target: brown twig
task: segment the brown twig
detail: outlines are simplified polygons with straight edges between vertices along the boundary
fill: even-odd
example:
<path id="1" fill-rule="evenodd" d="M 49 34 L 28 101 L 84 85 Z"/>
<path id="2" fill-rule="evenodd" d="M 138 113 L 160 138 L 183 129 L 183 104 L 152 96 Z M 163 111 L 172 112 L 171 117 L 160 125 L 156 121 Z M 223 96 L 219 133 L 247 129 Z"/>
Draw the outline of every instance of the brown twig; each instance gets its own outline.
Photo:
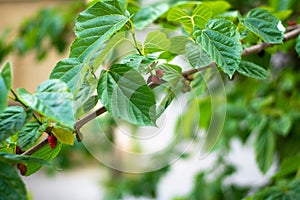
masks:
<path id="1" fill-rule="evenodd" d="M 252 46 L 248 48 L 243 50 L 242 56 L 246 56 L 246 55 L 258 53 L 267 48 L 274 46 L 274 44 L 266 43 L 262 43 L 260 44 L 259 44 Z M 289 40 L 297 37 L 300 33 L 300 29 L 298 26 L 298 28 L 291 31 L 285 34 L 284 37 L 283 42 L 285 42 Z"/>
<path id="2" fill-rule="evenodd" d="M 32 148 L 23 153 L 22 155 L 28 155 L 28 156 L 33 154 L 34 153 L 38 150 L 42 148 L 43 147 L 48 144 L 48 139 L 46 138 L 44 139 L 36 145 L 32 147 Z"/>

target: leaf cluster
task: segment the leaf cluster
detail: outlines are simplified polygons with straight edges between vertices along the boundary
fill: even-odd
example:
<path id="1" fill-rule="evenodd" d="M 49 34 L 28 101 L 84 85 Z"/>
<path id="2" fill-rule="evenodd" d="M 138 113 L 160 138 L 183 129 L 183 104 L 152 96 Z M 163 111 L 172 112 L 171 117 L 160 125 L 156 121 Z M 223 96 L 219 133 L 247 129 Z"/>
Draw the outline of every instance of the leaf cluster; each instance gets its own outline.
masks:
<path id="1" fill-rule="evenodd" d="M 241 75 L 261 80 L 270 79 L 268 65 L 246 55 L 258 52 L 245 49 L 254 45 L 268 44 L 279 50 L 283 47 L 285 28 L 281 22 L 290 15 L 280 15 L 280 19 L 267 9 L 261 8 L 252 9 L 243 14 L 235 10 L 228 10 L 232 7 L 227 1 L 215 1 L 161 2 L 142 8 L 137 3 L 130 1 L 107 0 L 94 2 L 85 10 L 80 13 L 75 22 L 75 39 L 72 44 L 67 58 L 58 61 L 47 80 L 39 85 L 35 93 L 31 94 L 22 87 L 15 92 L 11 87 L 12 75 L 10 63 L 6 64 L 0 72 L 0 119 L 0 137 L 1 147 L 0 164 L 6 167 L 7 163 L 23 163 L 27 168 L 25 175 L 30 175 L 45 165 L 59 153 L 62 144 L 74 144 L 74 133 L 79 134 L 81 126 L 77 127 L 87 115 L 99 102 L 104 106 L 101 113 L 108 111 L 113 119 L 119 119 L 140 126 L 156 126 L 156 121 L 165 111 L 177 95 L 188 92 L 192 89 L 201 95 L 207 91 L 201 74 L 192 75 L 211 67 L 216 67 L 223 75 L 231 80 Z M 298 84 L 296 79 L 291 84 L 283 78 L 285 85 L 273 85 L 272 81 L 262 88 L 252 87 L 251 80 L 246 85 L 250 88 L 240 87 L 234 88 L 229 97 L 235 103 L 227 107 L 230 119 L 224 130 L 237 132 L 240 120 L 248 122 L 242 127 L 244 131 L 239 135 L 244 142 L 252 132 L 256 132 L 256 148 L 257 162 L 262 172 L 266 172 L 272 164 L 279 137 L 292 137 L 291 130 L 297 129 L 296 122 L 299 118 L 298 110 L 289 111 L 290 107 L 285 107 L 284 102 L 291 102 L 292 107 L 298 108 L 298 96 L 291 89 Z M 55 42 L 59 41 L 65 23 L 55 17 L 50 17 L 53 13 L 48 10 L 40 13 L 48 23 L 37 21 L 38 25 L 29 23 L 27 32 L 39 38 L 36 48 L 40 51 L 43 32 L 36 28 L 41 23 L 43 28 Z M 193 104 L 184 117 L 187 123 L 183 129 L 186 135 L 192 135 L 193 126 L 198 126 L 193 119 L 198 117 L 196 111 L 200 110 L 205 113 L 199 127 L 207 128 L 209 121 L 209 100 L 198 98 L 189 100 Z M 142 30 L 155 23 L 160 25 L 157 29 L 148 33 L 143 41 L 138 41 L 136 34 L 138 30 Z M 58 145 L 52 149 L 44 138 L 52 134 L 58 139 Z M 19 181 L 14 171 L 9 170 L 10 177 L 3 176 L 1 180 Z M 187 66 L 180 66 L 174 58 L 185 57 L 187 61 Z M 19 103 L 17 106 L 7 106 L 7 97 Z M 293 47 L 299 53 L 300 40 L 298 36 Z M 15 157 L 18 148 L 26 152 Z M 19 189 L 11 185 L 7 185 L 6 190 Z M 154 87 L 160 88 L 160 95 L 153 91 Z M 258 89 L 248 97 L 246 93 Z M 124 54 L 122 44 L 128 49 Z M 281 93 L 271 93 L 277 88 Z M 247 96 L 244 99 L 240 98 L 241 93 Z M 158 78 L 158 70 L 163 71 Z M 207 76 L 213 77 L 209 70 Z M 219 180 L 216 189 L 220 189 Z M 220 142 L 228 143 L 229 139 Z M 20 199 L 16 196 L 10 199 Z M 21 187 L 24 199 L 24 191 Z M 163 30 L 168 27 L 168 31 Z"/>

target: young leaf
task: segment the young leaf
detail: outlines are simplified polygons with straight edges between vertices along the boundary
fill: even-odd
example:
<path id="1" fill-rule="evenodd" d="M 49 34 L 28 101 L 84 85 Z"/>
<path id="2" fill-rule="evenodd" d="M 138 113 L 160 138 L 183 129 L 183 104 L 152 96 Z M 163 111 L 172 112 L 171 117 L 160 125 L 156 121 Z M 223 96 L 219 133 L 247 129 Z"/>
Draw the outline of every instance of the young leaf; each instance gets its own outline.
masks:
<path id="1" fill-rule="evenodd" d="M 116 64 L 111 66 L 109 70 L 103 70 L 100 77 L 97 90 L 98 92 L 98 96 L 102 103 L 112 115 L 112 116 L 116 118 L 120 118 L 133 124 L 140 125 L 155 125 L 155 99 L 154 95 L 152 91 L 146 83 L 142 76 L 135 70 L 123 64 Z"/>
<path id="2" fill-rule="evenodd" d="M 144 58 L 144 56 L 139 54 L 132 54 L 122 59 L 121 64 L 125 64 L 130 67 L 135 69 L 138 70 L 140 65 L 142 62 Z"/>
<path id="3" fill-rule="evenodd" d="M 168 51 L 166 51 L 162 52 L 159 56 L 158 59 L 163 59 L 167 61 L 168 62 L 172 61 L 177 55 L 172 53 Z"/>
<path id="4" fill-rule="evenodd" d="M 161 32 L 157 30 L 157 31 L 150 32 L 147 36 L 144 43 L 144 48 L 145 54 L 147 54 L 161 51 L 169 49 L 170 43 L 169 39 L 168 39 L 166 34 Z"/>
<path id="5" fill-rule="evenodd" d="M 27 194 L 25 186 L 20 177 L 16 171 L 15 168 L 10 165 L 6 164 L 7 163 L 0 162 L 0 169 L 1 167 L 0 174 L 0 182 L 1 188 L 0 186 L 1 199 L 4 200 L 26 200 L 27 198 Z"/>
<path id="6" fill-rule="evenodd" d="M 186 53 L 188 60 L 192 67 L 197 68 L 203 67 L 208 65 L 212 63 L 213 62 L 210 56 L 197 44 L 192 43 L 188 43 L 186 46 Z"/>
<path id="7" fill-rule="evenodd" d="M 269 73 L 263 68 L 262 67 L 251 62 L 245 61 L 241 61 L 240 64 L 239 68 L 237 70 L 239 73 L 245 76 L 246 76 L 257 79 L 265 79 L 269 78 Z"/>
<path id="8" fill-rule="evenodd" d="M 285 158 L 280 165 L 280 170 L 273 175 L 273 178 L 278 178 L 276 179 L 295 173 L 299 169 L 300 165 L 300 154 L 298 154 L 293 156 Z"/>
<path id="9" fill-rule="evenodd" d="M 52 129 L 52 133 L 54 134 L 58 141 L 60 141 L 60 142 L 65 144 L 72 145 L 74 144 L 74 136 L 73 131 L 67 128 L 60 126 L 56 126 Z"/>
<path id="10" fill-rule="evenodd" d="M 23 126 L 26 120 L 26 114 L 23 108 L 18 106 L 11 106 L 6 108 L 0 117 L 0 142 L 11 136 L 19 131 Z"/>
<path id="11" fill-rule="evenodd" d="M 24 104 L 30 107 L 38 112 L 42 115 L 47 116 L 48 118 L 58 122 L 70 128 L 74 128 L 75 120 L 73 110 L 73 95 L 69 91 L 67 85 L 63 82 L 57 79 L 51 79 L 46 81 L 39 85 L 37 89 L 35 94 L 31 94 L 24 89 L 20 87 L 17 91 L 20 98 Z"/>
<path id="12" fill-rule="evenodd" d="M 256 161 L 260 170 L 264 173 L 266 173 L 271 166 L 273 162 L 274 153 L 275 145 L 274 135 L 267 129 L 262 129 L 262 130 L 258 135 L 256 139 L 255 147 Z"/>
<path id="13" fill-rule="evenodd" d="M 38 158 L 46 161 L 50 161 L 56 157 L 60 151 L 61 149 L 61 143 L 58 143 L 54 149 L 50 148 L 50 147 L 48 144 L 44 146 L 37 151 L 33 154 L 32 153 L 32 157 Z M 26 176 L 28 176 L 34 173 L 40 169 L 43 165 L 34 163 L 28 163 L 26 164 L 27 168 L 27 171 Z"/>
<path id="14" fill-rule="evenodd" d="M 169 4 L 168 4 L 164 2 L 160 2 L 143 8 L 136 13 L 133 18 L 134 27 L 139 30 L 143 29 L 152 23 L 166 12 L 169 8 Z"/>
<path id="15" fill-rule="evenodd" d="M 299 57 L 300 55 L 300 34 L 297 38 L 296 42 L 295 49 Z"/>
<path id="16" fill-rule="evenodd" d="M 257 8 L 250 10 L 245 19 L 241 21 L 244 26 L 258 36 L 265 42 L 269 43 L 278 44 L 282 43 L 284 36 L 284 32 L 285 30 L 280 21 L 268 11 L 263 9 Z"/>
<path id="17" fill-rule="evenodd" d="M 183 54 L 186 52 L 186 44 L 190 41 L 191 41 L 189 37 L 183 36 L 175 36 L 171 38 L 170 39 L 170 45 L 168 50 L 170 53 L 178 55 Z"/>
<path id="18" fill-rule="evenodd" d="M 194 30 L 194 36 L 197 42 L 216 63 L 227 75 L 231 78 L 234 73 L 238 68 L 241 58 L 242 51 L 242 47 L 240 41 L 240 36 L 235 25 L 231 22 L 227 20 L 221 19 L 215 19 L 209 21 L 206 25 L 204 30 Z"/>
<path id="19" fill-rule="evenodd" d="M 180 5 L 173 8 L 169 11 L 167 18 L 168 21 L 177 22 L 179 22 L 189 34 L 190 33 L 192 32 L 194 26 L 199 26 L 197 27 L 203 28 L 208 21 L 211 17 L 212 16 L 212 12 L 210 8 L 205 4 L 201 3 L 197 5 L 195 9 L 193 9 L 192 15 L 188 14 L 189 13 L 182 8 L 181 9 Z"/>
<path id="20" fill-rule="evenodd" d="M 98 2 L 91 7 L 81 13 L 77 19 L 75 25 L 75 33 L 77 37 L 71 46 L 70 58 L 76 58 L 80 61 L 88 60 L 92 55 L 96 53 L 109 38 L 126 24 L 129 19 L 128 14 L 120 3 L 116 0 L 108 0 L 110 1 Z"/>
<path id="21" fill-rule="evenodd" d="M 9 62 L 5 64 L 0 74 L 0 116 L 3 111 L 4 111 L 7 106 L 7 97 L 10 90 L 11 85 L 12 81 L 12 79 L 11 66 Z"/>
<path id="22" fill-rule="evenodd" d="M 35 143 L 37 142 L 37 141 L 45 130 L 46 128 L 46 126 L 45 125 L 41 125 L 36 121 L 31 121 L 33 122 L 28 122 L 20 131 L 18 135 L 18 145 L 22 150 L 26 150 L 30 147 Z"/>
<path id="23" fill-rule="evenodd" d="M 176 65 L 164 63 L 157 66 L 157 70 L 158 69 L 162 70 L 164 74 L 162 78 L 163 80 L 167 81 L 170 85 L 174 85 L 178 83 L 181 80 L 182 76 L 182 71 L 181 67 L 180 67 Z"/>
<path id="24" fill-rule="evenodd" d="M 208 1 L 204 3 L 210 8 L 214 15 L 220 14 L 225 12 L 226 11 L 230 8 L 231 8 L 231 6 L 228 2 L 224 1 Z"/>

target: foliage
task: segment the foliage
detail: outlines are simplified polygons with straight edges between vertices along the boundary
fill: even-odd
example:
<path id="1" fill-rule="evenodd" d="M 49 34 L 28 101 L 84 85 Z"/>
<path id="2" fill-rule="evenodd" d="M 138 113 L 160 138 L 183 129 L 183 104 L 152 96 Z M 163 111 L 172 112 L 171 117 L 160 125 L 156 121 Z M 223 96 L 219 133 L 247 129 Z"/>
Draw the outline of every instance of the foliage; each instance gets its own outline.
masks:
<path id="1" fill-rule="evenodd" d="M 299 176 L 299 157 L 294 156 L 299 153 L 299 99 L 297 67 L 276 69 L 270 61 L 271 56 L 281 51 L 294 54 L 293 63 L 298 63 L 295 52 L 299 53 L 299 32 L 289 38 L 284 38 L 285 29 L 282 25 L 290 15 L 297 20 L 299 13 L 288 10 L 300 5 L 295 1 L 289 1 L 280 8 L 281 1 L 270 1 L 270 6 L 252 9 L 251 5 L 240 12 L 229 4 L 237 1 L 174 1 L 157 3 L 140 9 L 138 2 L 128 1 L 107 0 L 92 2 L 77 18 L 75 24 L 75 38 L 70 49 L 69 57 L 58 61 L 51 73 L 49 79 L 39 85 L 35 93 L 31 94 L 23 88 L 19 88 L 16 93 L 11 87 L 12 75 L 10 63 L 5 64 L 0 74 L 1 93 L 0 102 L 0 149 L 1 181 L 7 183 L 1 192 L 9 192 L 9 199 L 26 199 L 26 191 L 23 184 L 11 165 L 16 163 L 22 175 L 29 176 L 55 158 L 65 144 L 72 145 L 74 141 L 74 134 L 80 139 L 80 128 L 91 119 L 87 112 L 94 112 L 95 117 L 107 111 L 114 120 L 119 120 L 140 126 L 156 126 L 156 121 L 172 102 L 176 96 L 194 90 L 196 95 L 187 95 L 189 107 L 183 115 L 183 127 L 177 129 L 180 135 L 184 131 L 185 139 L 194 139 L 194 128 L 199 126 L 208 131 L 211 117 L 209 91 L 205 86 L 204 78 L 213 79 L 216 75 L 207 68 L 217 68 L 221 74 L 228 90 L 227 118 L 222 135 L 219 139 L 215 149 L 226 152 L 230 149 L 230 142 L 234 137 L 246 142 L 251 137 L 255 138 L 255 150 L 257 164 L 262 173 L 266 173 L 274 163 L 274 156 L 278 157 L 280 169 L 274 176 L 270 185 L 248 198 L 263 199 L 268 197 L 272 199 L 299 196 L 299 181 L 294 178 Z M 22 52 L 33 48 L 38 49 L 40 59 L 48 49 L 42 46 L 43 38 L 48 35 L 52 42 L 60 51 L 65 47 L 64 32 L 72 19 L 62 17 L 54 10 L 43 10 L 37 16 L 38 20 L 27 22 L 16 44 Z M 240 188 L 233 185 L 225 186 L 223 182 L 226 177 L 234 173 L 233 166 L 220 162 L 224 165 L 223 172 L 212 181 L 206 180 L 208 172 L 202 172 L 196 177 L 194 190 L 185 199 L 238 199 L 246 196 L 249 188 Z M 156 198 L 156 184 L 169 167 L 160 170 L 146 174 L 140 178 L 133 180 L 127 177 L 118 179 L 108 185 L 114 186 L 113 194 L 117 196 L 106 198 L 122 198 L 125 191 L 134 195 L 147 195 Z M 154 23 L 158 24 L 155 30 L 148 33 L 144 42 L 137 40 L 136 31 L 141 30 Z M 183 57 L 187 58 L 189 69 L 176 63 L 176 58 Z M 49 145 L 46 138 L 53 135 L 58 141 L 57 145 Z M 7 107 L 8 97 L 21 105 Z M 99 100 L 105 106 L 99 110 L 92 111 Z M 285 188 L 280 184 L 282 179 L 286 181 Z M 247 48 L 258 44 L 258 49 Z M 121 46 L 127 44 L 125 53 Z M 223 187 L 230 193 L 223 194 Z M 164 31 L 161 27 L 168 27 L 169 31 Z M 298 25 L 291 30 L 299 30 Z M 277 44 L 271 49 L 263 49 Z M 217 140 L 211 135 L 207 138 Z M 206 187 L 210 188 L 206 190 L 198 189 Z M 147 183 L 143 188 L 141 182 Z M 289 165 L 293 160 L 295 165 Z M 114 124 L 109 120 L 108 125 Z M 34 44 L 32 39 L 37 39 Z"/>
<path id="2" fill-rule="evenodd" d="M 74 13 L 78 13 L 80 10 L 84 9 L 84 4 L 81 2 L 72 3 L 67 9 L 62 9 L 61 7 L 45 8 L 41 10 L 33 16 L 23 21 L 18 29 L 16 38 L 11 40 L 8 36 L 12 32 L 9 28 L 1 34 L 0 39 L 0 63 L 4 60 L 6 56 L 14 51 L 16 51 L 19 55 L 23 55 L 31 51 L 35 51 L 38 60 L 41 60 L 47 56 L 48 51 L 54 48 L 61 53 L 65 51 L 68 45 L 69 41 L 69 37 L 72 36 L 72 30 L 74 23 Z"/>

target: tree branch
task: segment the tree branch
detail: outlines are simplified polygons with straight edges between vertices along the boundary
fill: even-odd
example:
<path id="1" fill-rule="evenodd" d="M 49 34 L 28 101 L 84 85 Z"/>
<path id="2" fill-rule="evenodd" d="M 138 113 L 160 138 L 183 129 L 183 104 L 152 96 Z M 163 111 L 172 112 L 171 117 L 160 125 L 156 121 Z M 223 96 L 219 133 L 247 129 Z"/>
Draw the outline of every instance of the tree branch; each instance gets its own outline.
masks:
<path id="1" fill-rule="evenodd" d="M 262 43 L 250 47 L 243 50 L 242 55 L 242 57 L 244 57 L 250 54 L 253 54 L 258 53 L 267 48 L 274 46 L 276 44 L 266 43 Z M 284 37 L 283 42 L 296 38 L 300 33 L 300 28 L 298 25 L 293 27 L 295 29 L 291 29 L 291 31 L 285 34 Z M 189 75 L 193 74 L 211 67 L 216 67 L 216 63 L 214 62 L 204 67 L 191 69 L 183 72 L 182 73 L 183 76 L 186 77 Z"/>
<path id="2" fill-rule="evenodd" d="M 34 153 L 38 150 L 42 148 L 43 147 L 48 144 L 48 139 L 47 137 L 44 139 L 36 145 L 34 146 L 30 149 L 23 153 L 22 155 L 28 155 L 28 156 L 33 154 Z"/>
<path id="3" fill-rule="evenodd" d="M 104 113 L 107 111 L 105 108 L 106 107 L 102 107 L 91 113 L 79 120 L 75 123 L 76 130 L 78 130 L 84 125 L 91 120 Z M 251 47 L 247 48 L 243 50 L 242 57 L 246 56 L 246 55 L 258 53 L 263 50 L 269 47 L 274 46 L 274 44 L 266 43 L 260 43 L 262 44 L 255 45 Z M 182 72 L 182 76 L 186 77 L 193 74 L 206 69 L 209 68 L 217 66 L 215 62 L 212 63 L 204 67 L 199 68 L 195 68 Z M 284 35 L 283 43 L 289 40 L 297 37 L 300 33 L 300 28 L 299 26 L 295 26 L 294 29 Z M 159 86 L 155 84 L 151 84 L 150 87 L 153 88 L 157 86 Z"/>
<path id="4" fill-rule="evenodd" d="M 104 106 L 100 108 L 87 115 L 81 119 L 80 119 L 75 122 L 75 133 L 78 141 L 82 141 L 82 136 L 80 132 L 80 129 L 88 122 L 103 114 L 108 110 L 104 107 Z M 267 43 L 263 43 L 250 47 L 243 50 L 242 57 L 252 54 L 258 53 L 266 48 L 274 46 L 274 44 Z M 300 28 L 297 24 L 297 26 L 291 27 L 289 28 L 290 32 L 286 33 L 284 36 L 283 42 L 285 42 L 291 39 L 293 39 L 300 35 Z M 216 67 L 216 63 L 214 62 L 204 67 L 199 68 L 195 68 L 182 72 L 182 76 L 186 77 L 193 74 L 211 67 Z M 31 155 L 38 150 L 47 144 L 48 144 L 47 138 L 38 143 L 36 146 L 34 146 L 29 150 L 22 154 L 24 155 Z M 152 89 L 158 86 L 160 84 L 155 84 L 153 83 L 149 85 Z"/>
<path id="5" fill-rule="evenodd" d="M 242 54 L 242 56 L 246 56 L 246 55 L 258 53 L 267 48 L 274 46 L 274 44 L 266 43 L 260 43 L 262 44 L 255 45 L 244 50 Z M 300 33 L 300 29 L 298 26 L 298 28 L 291 31 L 285 34 L 284 37 L 283 42 L 285 42 L 291 39 L 293 39 L 297 37 Z"/>

